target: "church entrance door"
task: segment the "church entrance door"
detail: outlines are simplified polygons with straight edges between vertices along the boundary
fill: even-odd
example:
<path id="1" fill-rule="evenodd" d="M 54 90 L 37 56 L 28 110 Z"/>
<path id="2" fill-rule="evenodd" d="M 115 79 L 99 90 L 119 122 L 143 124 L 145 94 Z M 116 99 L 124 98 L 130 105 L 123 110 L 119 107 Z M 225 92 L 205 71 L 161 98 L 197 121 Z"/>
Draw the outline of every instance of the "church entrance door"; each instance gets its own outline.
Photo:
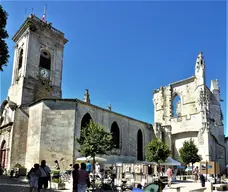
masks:
<path id="1" fill-rule="evenodd" d="M 0 154 L 1 156 L 0 155 L 1 159 L 1 164 L 2 168 L 5 168 L 6 164 L 6 141 L 5 140 L 2 142 Z"/>

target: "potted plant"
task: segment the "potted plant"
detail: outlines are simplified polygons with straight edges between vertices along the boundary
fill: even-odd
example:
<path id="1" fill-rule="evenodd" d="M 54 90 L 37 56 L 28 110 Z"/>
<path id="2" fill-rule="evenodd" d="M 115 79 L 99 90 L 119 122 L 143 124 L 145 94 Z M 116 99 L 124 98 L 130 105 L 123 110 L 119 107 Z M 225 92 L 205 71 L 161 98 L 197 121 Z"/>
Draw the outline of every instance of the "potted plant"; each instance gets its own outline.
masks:
<path id="1" fill-rule="evenodd" d="M 61 178 L 53 178 L 52 181 L 52 188 L 60 190 L 65 189 L 65 184 Z"/>

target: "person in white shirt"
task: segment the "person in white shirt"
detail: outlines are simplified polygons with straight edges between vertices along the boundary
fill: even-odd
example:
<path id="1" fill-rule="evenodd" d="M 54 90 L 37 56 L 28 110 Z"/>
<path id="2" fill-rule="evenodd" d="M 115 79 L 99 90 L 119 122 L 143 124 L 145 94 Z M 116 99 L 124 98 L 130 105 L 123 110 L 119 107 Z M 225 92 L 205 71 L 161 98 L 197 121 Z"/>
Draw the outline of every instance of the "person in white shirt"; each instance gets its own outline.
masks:
<path id="1" fill-rule="evenodd" d="M 40 167 L 39 167 L 41 174 L 38 181 L 38 192 L 40 192 L 40 189 L 44 189 L 44 190 L 48 188 L 48 181 L 50 181 L 50 172 L 51 172 L 50 168 L 46 165 L 46 161 L 44 160 L 42 160 L 41 163 Z"/>
<path id="2" fill-rule="evenodd" d="M 98 162 L 96 162 L 95 169 L 95 174 L 99 176 L 99 178 L 103 178 L 102 177 L 100 173 L 100 166 Z"/>

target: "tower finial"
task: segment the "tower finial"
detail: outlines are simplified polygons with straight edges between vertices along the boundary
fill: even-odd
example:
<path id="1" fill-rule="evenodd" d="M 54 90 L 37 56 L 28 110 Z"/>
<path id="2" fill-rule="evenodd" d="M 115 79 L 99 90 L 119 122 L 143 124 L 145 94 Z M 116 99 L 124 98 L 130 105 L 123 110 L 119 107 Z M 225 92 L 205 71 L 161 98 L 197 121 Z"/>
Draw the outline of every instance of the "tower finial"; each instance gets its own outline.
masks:
<path id="1" fill-rule="evenodd" d="M 111 110 L 111 104 L 108 105 L 108 110 L 112 111 Z"/>
<path id="2" fill-rule="evenodd" d="M 87 88 L 85 91 L 84 98 L 84 102 L 90 103 L 90 99 L 89 90 Z"/>
<path id="3" fill-rule="evenodd" d="M 45 22 L 46 22 L 46 14 L 47 4 L 45 4 L 43 18 L 42 16 L 42 21 Z"/>
<path id="4" fill-rule="evenodd" d="M 204 66 L 205 62 L 204 59 L 203 52 L 199 52 L 199 53 L 196 60 L 196 65 L 195 65 L 197 69 L 197 67 L 201 67 Z"/>

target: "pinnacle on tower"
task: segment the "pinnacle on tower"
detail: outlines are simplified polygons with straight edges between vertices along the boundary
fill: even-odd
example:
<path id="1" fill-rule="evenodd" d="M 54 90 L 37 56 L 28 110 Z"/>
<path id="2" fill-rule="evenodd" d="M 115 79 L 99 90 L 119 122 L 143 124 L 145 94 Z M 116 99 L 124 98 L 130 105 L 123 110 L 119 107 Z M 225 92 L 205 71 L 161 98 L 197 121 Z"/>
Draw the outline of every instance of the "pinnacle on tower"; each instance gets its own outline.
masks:
<path id="1" fill-rule="evenodd" d="M 196 66 L 196 68 L 203 67 L 204 67 L 205 62 L 204 59 L 203 52 L 199 52 L 196 62 L 195 68 Z"/>
<path id="2" fill-rule="evenodd" d="M 108 110 L 112 111 L 111 110 L 111 104 L 108 105 Z"/>
<path id="3" fill-rule="evenodd" d="M 84 98 L 84 102 L 90 103 L 90 99 L 89 90 L 87 88 L 85 91 Z"/>
<path id="4" fill-rule="evenodd" d="M 211 80 L 211 84 L 210 89 L 213 93 L 214 90 L 219 90 L 219 84 L 217 79 L 213 80 Z"/>

